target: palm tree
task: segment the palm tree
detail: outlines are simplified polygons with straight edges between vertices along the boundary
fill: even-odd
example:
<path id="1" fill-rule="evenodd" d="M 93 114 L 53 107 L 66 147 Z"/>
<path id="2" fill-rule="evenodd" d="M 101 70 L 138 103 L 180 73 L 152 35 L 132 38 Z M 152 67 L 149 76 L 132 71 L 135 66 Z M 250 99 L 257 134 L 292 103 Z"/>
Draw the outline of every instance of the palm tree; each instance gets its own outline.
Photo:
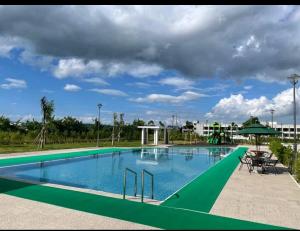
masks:
<path id="1" fill-rule="evenodd" d="M 43 149 L 46 143 L 46 139 L 47 131 L 49 123 L 53 120 L 54 104 L 53 100 L 49 102 L 45 96 L 43 97 L 42 97 L 40 105 L 41 105 L 42 121 L 42 127 L 41 131 L 38 136 L 37 139 L 39 143 L 39 148 L 41 148 Z"/>
<path id="2" fill-rule="evenodd" d="M 118 142 L 120 142 L 120 139 L 121 135 L 124 125 L 124 113 L 121 113 L 120 116 L 120 120 L 118 126 L 119 124 L 118 129 L 118 137 L 117 135 L 118 139 Z"/>
<path id="3" fill-rule="evenodd" d="M 112 136 L 112 147 L 114 145 L 115 137 L 115 130 L 118 125 L 117 117 L 118 117 L 117 113 L 114 112 L 113 115 L 113 123 L 112 134 L 111 138 Z"/>
<path id="4" fill-rule="evenodd" d="M 237 123 L 236 125 L 233 121 L 230 125 L 231 129 L 231 141 L 233 144 L 233 128 L 237 127 Z"/>
<path id="5" fill-rule="evenodd" d="M 154 126 L 155 124 L 156 123 L 152 120 L 148 121 L 148 123 L 149 126 Z"/>

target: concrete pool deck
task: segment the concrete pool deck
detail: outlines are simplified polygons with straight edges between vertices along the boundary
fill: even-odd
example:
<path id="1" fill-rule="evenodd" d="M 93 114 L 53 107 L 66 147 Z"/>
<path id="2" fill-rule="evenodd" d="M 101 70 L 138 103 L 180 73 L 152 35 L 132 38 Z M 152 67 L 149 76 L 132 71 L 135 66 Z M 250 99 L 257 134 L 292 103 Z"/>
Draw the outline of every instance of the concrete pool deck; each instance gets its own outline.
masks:
<path id="1" fill-rule="evenodd" d="M 276 165 L 280 173 L 275 175 L 274 173 L 264 174 L 259 174 L 260 168 L 255 172 L 250 174 L 246 165 L 243 166 L 241 170 L 239 170 L 240 165 L 238 165 L 223 189 L 210 212 L 212 214 L 246 220 L 288 227 L 298 229 L 300 229 L 300 187 L 288 172 L 286 167 L 281 164 Z M 261 147 L 261 150 L 267 150 L 267 147 Z M 249 146 L 249 149 L 256 149 L 252 146 Z"/>
<path id="2" fill-rule="evenodd" d="M 75 210 L 49 204 L 16 197 L 4 194 L 0 194 L 0 230 L 7 229 L 11 230 L 18 229 L 128 229 L 132 230 L 149 229 L 157 229 L 157 228 L 136 223 L 108 217 Z"/>
<path id="3" fill-rule="evenodd" d="M 23 198 L 15 197 L 12 189 L 12 195 L 0 193 L 0 204 L 2 211 L 0 215 L 6 219 L 0 222 L 0 229 L 25 229 L 29 228 L 38 229 L 42 228 L 59 229 L 78 229 L 82 228 L 97 229 L 153 229 L 154 227 L 147 225 L 143 225 L 110 217 L 93 214 L 68 208 L 30 200 Z M 217 221 L 224 221 L 224 227 L 237 227 L 230 224 L 235 223 L 242 226 L 239 227 L 260 227 L 253 224 L 241 223 L 235 220 L 227 220 L 220 217 L 210 217 L 204 214 L 196 214 L 191 211 L 186 211 L 186 215 L 184 215 L 183 211 L 171 209 L 161 206 L 137 206 L 121 200 L 122 203 L 137 209 L 136 211 L 144 211 L 146 208 L 150 211 L 156 211 L 155 214 L 161 213 L 168 214 L 173 214 L 174 222 L 183 216 L 188 216 L 184 219 L 186 222 L 194 216 L 194 221 L 199 224 L 201 223 L 201 219 L 210 220 L 211 224 Z M 233 174 L 229 179 L 218 198 L 210 213 L 227 217 L 235 217 L 222 214 L 222 198 L 219 200 L 226 191 L 230 190 L 230 185 L 229 183 L 234 176 L 237 170 L 235 170 Z M 34 189 L 27 188 L 14 190 L 16 195 L 19 191 L 27 191 L 30 196 Z M 65 223 L 63 218 L 56 223 L 56 216 L 65 217 L 67 217 Z M 251 221 L 271 224 L 273 223 L 257 220 L 255 217 Z M 73 150 L 67 149 L 66 152 L 77 151 L 85 151 L 82 149 L 77 149 Z M 42 154 L 58 153 L 57 151 L 47 151 Z M 237 217 L 235 218 L 246 220 L 251 220 L 251 219 L 243 217 Z M 280 224 L 276 224 L 281 226 L 294 227 L 296 226 Z M 16 219 L 18 212 L 20 220 L 16 221 Z M 92 221 L 88 224 L 86 224 L 86 220 L 90 220 Z M 23 219 L 27 219 L 24 225 Z M 94 148 L 90 149 L 84 149 L 87 150 L 94 150 Z M 273 202 L 276 204 L 276 197 Z M 170 227 L 168 224 L 164 227 Z M 33 155 L 40 154 L 38 153 L 34 153 Z M 60 149 L 59 153 L 63 153 Z M 244 181 L 244 177 L 240 180 Z M 138 205 L 141 203 L 133 203 Z M 205 227 L 213 227 L 209 225 Z M 33 187 L 36 188 L 42 189 L 39 187 Z"/>

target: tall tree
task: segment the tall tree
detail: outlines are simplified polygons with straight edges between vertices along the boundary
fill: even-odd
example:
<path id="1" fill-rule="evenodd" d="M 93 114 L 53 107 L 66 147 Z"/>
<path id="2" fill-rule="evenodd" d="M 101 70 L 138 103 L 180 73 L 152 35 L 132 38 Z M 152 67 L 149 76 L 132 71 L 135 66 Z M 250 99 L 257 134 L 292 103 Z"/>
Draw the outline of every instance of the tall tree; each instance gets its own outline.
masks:
<path id="1" fill-rule="evenodd" d="M 11 129 L 11 123 L 10 119 L 3 116 L 0 116 L 0 130 L 3 131 L 10 131 Z"/>
<path id="2" fill-rule="evenodd" d="M 117 135 L 118 142 L 120 142 L 120 138 L 124 125 L 124 113 L 121 113 L 119 118 L 118 129 L 118 137 Z"/>
<path id="3" fill-rule="evenodd" d="M 115 131 L 118 123 L 117 118 L 117 116 L 118 118 L 117 113 L 113 113 L 113 122 L 112 137 L 112 147 L 114 145 L 115 135 Z"/>
<path id="4" fill-rule="evenodd" d="M 159 121 L 159 125 L 162 127 L 165 127 L 165 124 L 161 121 Z"/>
<path id="5" fill-rule="evenodd" d="M 42 116 L 42 128 L 40 133 L 37 138 L 38 142 L 38 147 L 43 149 L 46 143 L 46 139 L 48 126 L 51 122 L 53 120 L 54 106 L 54 101 L 48 101 L 46 97 L 45 96 L 41 99 L 40 103 Z"/>
<path id="6" fill-rule="evenodd" d="M 234 128 L 237 128 L 239 126 L 234 122 L 232 122 L 229 127 L 230 127 L 231 131 L 231 143 L 235 142 L 233 140 L 233 132 Z"/>
<path id="7" fill-rule="evenodd" d="M 148 120 L 148 125 L 152 126 L 156 124 L 153 122 L 155 121 L 151 120 L 149 122 Z"/>
<path id="8" fill-rule="evenodd" d="M 246 127 L 251 125 L 252 124 L 260 124 L 260 122 L 258 118 L 259 117 L 250 116 L 250 118 L 241 125 L 244 127 Z"/>
<path id="9" fill-rule="evenodd" d="M 144 126 L 145 124 L 145 122 L 144 121 L 139 119 L 135 119 L 132 124 L 134 126 Z"/>

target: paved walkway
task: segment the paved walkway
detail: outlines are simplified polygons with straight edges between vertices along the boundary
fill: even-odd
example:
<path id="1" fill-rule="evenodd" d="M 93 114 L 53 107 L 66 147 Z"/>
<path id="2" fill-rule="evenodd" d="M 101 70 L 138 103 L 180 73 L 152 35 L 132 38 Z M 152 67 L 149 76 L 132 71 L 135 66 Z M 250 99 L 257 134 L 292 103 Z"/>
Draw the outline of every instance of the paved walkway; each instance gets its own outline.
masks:
<path id="1" fill-rule="evenodd" d="M 4 159 L 18 157 L 28 156 L 43 155 L 59 153 L 65 153 L 72 152 L 85 151 L 101 149 L 105 149 L 107 147 L 98 147 L 100 148 L 94 147 L 89 147 L 85 148 L 79 148 L 61 149 L 52 150 L 38 151 L 22 152 L 10 153 L 4 154 L 0 154 L 0 159 Z M 108 146 L 107 148 L 109 148 Z"/>
<path id="2" fill-rule="evenodd" d="M 108 217 L 93 214 L 75 210 L 39 202 L 16 197 L 4 194 L 0 194 L 0 229 L 66 229 L 131 229 L 158 229 L 153 227 L 126 221 Z"/>
<path id="3" fill-rule="evenodd" d="M 238 171 L 238 166 L 226 184 L 216 202 L 210 212 L 211 214 L 276 225 L 300 229 L 300 188 L 286 171 L 281 165 L 281 174 L 277 175 L 271 174 L 262 175 L 257 173 L 249 174 L 245 165 L 241 171 Z M 4 194 L 0 194 L 0 228 L 3 229 L 154 229 L 152 227 L 135 223 L 79 211 L 53 205 L 35 201 L 20 198 Z M 56 151 L 47 151 L 45 154 L 52 153 Z"/>
<path id="4" fill-rule="evenodd" d="M 157 229 L 157 228 L 140 224 L 103 216 L 93 214 L 44 203 L 25 199 L 3 194 L 0 194 L 0 229 L 137 229 L 135 230 L 144 229 Z M 94 150 L 98 149 L 100 148 L 90 148 L 62 149 L 58 150 L 36 151 L 19 153 L 1 154 L 0 159 L 2 159 L 26 156 L 44 155 L 56 153 L 66 153 L 70 152 Z M 104 148 L 100 147 L 102 149 L 106 149 L 104 146 Z"/>
<path id="5" fill-rule="evenodd" d="M 274 173 L 264 174 L 260 174 L 260 169 L 259 167 L 258 172 L 249 174 L 246 164 L 239 172 L 239 164 L 225 186 L 210 212 L 212 214 L 258 222 L 300 229 L 300 187 L 294 180 L 283 165 L 278 164 L 278 169 L 281 173 L 276 175 Z"/>

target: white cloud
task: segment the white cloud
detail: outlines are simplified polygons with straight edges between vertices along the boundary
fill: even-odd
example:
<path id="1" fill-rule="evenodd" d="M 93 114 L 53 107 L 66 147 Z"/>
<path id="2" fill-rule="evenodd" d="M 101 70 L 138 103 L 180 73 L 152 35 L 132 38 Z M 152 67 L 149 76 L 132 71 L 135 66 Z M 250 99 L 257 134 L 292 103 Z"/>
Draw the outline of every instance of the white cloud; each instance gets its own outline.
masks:
<path id="1" fill-rule="evenodd" d="M 159 82 L 160 84 L 173 86 L 177 88 L 184 89 L 191 88 L 194 83 L 195 82 L 181 77 L 176 77 L 176 76 L 174 77 L 170 77 L 162 79 Z"/>
<path id="2" fill-rule="evenodd" d="M 13 49 L 17 47 L 20 43 L 19 39 L 18 39 L 14 37 L 0 37 L 0 57 L 6 57 L 6 58 L 10 57 L 10 54 Z"/>
<path id="3" fill-rule="evenodd" d="M 114 62 L 116 61 L 106 62 L 97 60 L 93 60 L 86 62 L 82 59 L 74 58 L 69 59 L 60 59 L 57 66 L 53 70 L 54 76 L 60 79 L 70 77 L 83 77 L 87 75 L 96 74 L 100 74 L 104 76 L 111 76 L 111 77 L 123 74 L 127 74 L 139 78 L 143 78 L 151 76 L 156 76 L 164 70 L 158 65 L 154 64 L 149 64 L 138 61 L 133 61 L 128 63 L 122 62 Z"/>
<path id="4" fill-rule="evenodd" d="M 27 84 L 25 80 L 22 80 L 10 78 L 6 78 L 7 83 L 4 83 L 0 85 L 1 88 L 6 89 L 18 89 L 27 88 Z"/>
<path id="5" fill-rule="evenodd" d="M 43 56 L 34 54 L 34 52 L 29 50 L 30 49 L 26 49 L 20 54 L 19 58 L 20 62 L 36 67 L 38 67 L 41 71 L 45 71 L 49 70 L 54 67 L 53 66 L 52 62 L 54 61 L 54 58 L 50 56 L 45 55 Z"/>
<path id="6" fill-rule="evenodd" d="M 141 88 L 148 88 L 152 85 L 151 84 L 143 82 L 131 82 L 133 83 L 128 83 L 125 85 L 130 86 L 135 86 Z"/>
<path id="7" fill-rule="evenodd" d="M 128 67 L 128 74 L 129 74 L 135 77 L 139 77 L 142 78 L 150 76 L 155 76 L 161 73 L 163 69 L 159 66 L 155 64 L 144 64 L 142 63 L 136 66 L 137 67 L 132 66 Z"/>
<path id="8" fill-rule="evenodd" d="M 56 77 L 60 79 L 72 76 L 77 77 L 93 73 L 99 73 L 101 70 L 103 66 L 99 61 L 94 61 L 96 60 L 89 61 L 86 63 L 81 59 L 75 58 L 71 58 L 69 59 L 63 59 L 59 60 L 58 66 L 54 69 L 54 74 Z"/>
<path id="9" fill-rule="evenodd" d="M 163 68 L 156 64 L 148 64 L 138 61 L 134 61 L 129 63 L 114 62 L 108 63 L 106 67 L 106 71 L 107 75 L 112 76 L 120 75 L 123 74 L 127 74 L 137 78 L 143 78 L 151 76 L 155 76 L 159 74 L 163 71 Z"/>
<path id="10" fill-rule="evenodd" d="M 82 121 L 82 123 L 89 123 L 90 124 L 95 122 L 96 116 L 77 116 L 76 118 L 80 121 Z"/>
<path id="11" fill-rule="evenodd" d="M 66 84 L 64 88 L 65 91 L 75 92 L 80 90 L 82 89 L 78 86 L 73 84 Z"/>
<path id="12" fill-rule="evenodd" d="M 245 91 L 246 90 L 249 90 L 253 88 L 253 86 L 251 85 L 246 85 L 248 86 L 244 86 Z"/>
<path id="13" fill-rule="evenodd" d="M 162 94 L 151 94 L 143 98 L 141 97 L 134 99 L 129 99 L 132 101 L 140 103 L 144 102 L 151 103 L 159 102 L 164 103 L 170 103 L 175 104 L 182 103 L 188 101 L 194 100 L 199 98 L 205 96 L 205 95 L 190 91 L 187 91 L 177 96 Z"/>
<path id="14" fill-rule="evenodd" d="M 21 122 L 25 122 L 27 120 L 32 120 L 34 119 L 38 121 L 41 121 L 41 117 L 40 115 L 36 116 L 31 114 L 22 114 L 24 115 L 18 114 L 4 114 L 4 116 L 10 118 L 11 120 L 11 121 L 15 122 L 20 120 Z"/>
<path id="15" fill-rule="evenodd" d="M 82 81 L 90 83 L 97 85 L 103 85 L 101 86 L 106 85 L 110 85 L 109 83 L 102 79 L 97 77 L 93 77 L 95 78 L 86 78 L 82 80 Z"/>
<path id="16" fill-rule="evenodd" d="M 118 96 L 126 96 L 128 95 L 124 92 L 119 90 L 113 89 L 91 89 L 91 91 L 92 91 L 103 94 L 107 95 Z"/>
<path id="17" fill-rule="evenodd" d="M 293 88 L 281 92 L 271 99 L 269 99 L 264 96 L 258 97 L 260 98 L 246 99 L 242 94 L 234 95 L 229 96 L 231 97 L 221 99 L 212 109 L 211 112 L 207 113 L 205 117 L 211 118 L 232 120 L 233 119 L 245 119 L 251 117 L 249 116 L 268 117 L 270 114 L 270 109 L 274 109 L 275 111 L 274 115 L 278 117 L 291 116 L 293 111 L 292 103 L 293 101 Z M 296 91 L 296 97 L 299 98 L 300 96 L 300 87 Z M 297 102 L 298 104 L 297 106 L 299 109 L 300 103 L 298 100 Z"/>
<path id="18" fill-rule="evenodd" d="M 54 67 L 54 74 L 59 78 L 65 78 L 69 76 L 76 76 L 98 74 L 113 76 L 124 73 L 137 77 L 155 76 L 164 70 L 172 70 L 195 79 L 208 78 L 215 76 L 239 80 L 248 78 L 265 79 L 264 75 L 269 79 L 280 80 L 282 76 L 280 71 L 289 71 L 295 68 L 295 73 L 299 72 L 299 54 L 298 50 L 300 29 L 298 21 L 300 13 L 300 8 L 296 6 L 168 6 L 31 6 L 2 6 L 0 10 L 0 23 L 1 33 L 12 38 L 18 38 L 22 43 L 16 44 L 12 42 L 0 42 L 1 54 L 7 56 L 14 47 L 28 49 L 38 57 L 47 56 L 59 60 L 58 67 Z M 56 21 L 49 21 L 55 14 Z M 43 13 L 36 14 L 37 10 Z"/>
<path id="19" fill-rule="evenodd" d="M 239 57 L 243 57 L 247 55 L 247 53 L 252 51 L 256 52 L 260 52 L 261 50 L 260 43 L 253 34 L 247 40 L 243 41 L 243 43 L 236 48 L 236 51 L 234 55 L 233 54 L 233 58 Z"/>

